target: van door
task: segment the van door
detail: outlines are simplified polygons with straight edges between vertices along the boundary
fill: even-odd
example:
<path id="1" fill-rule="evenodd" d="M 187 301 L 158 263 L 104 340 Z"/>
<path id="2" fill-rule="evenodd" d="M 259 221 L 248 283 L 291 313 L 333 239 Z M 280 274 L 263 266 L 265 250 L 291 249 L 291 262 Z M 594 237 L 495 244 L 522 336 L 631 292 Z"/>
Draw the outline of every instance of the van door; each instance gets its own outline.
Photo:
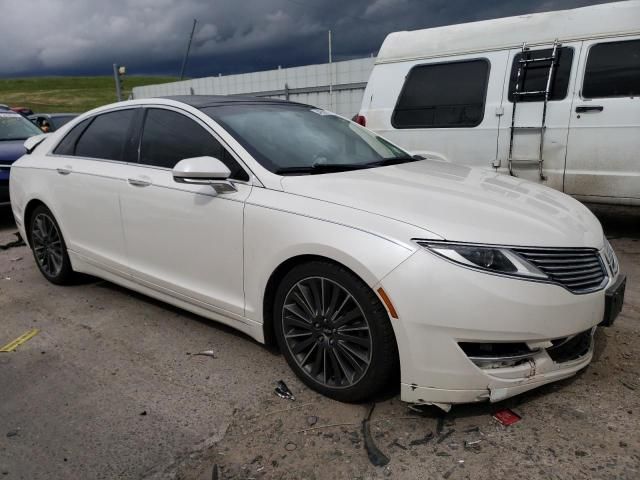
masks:
<path id="1" fill-rule="evenodd" d="M 640 37 L 585 41 L 579 67 L 580 72 L 576 95 L 571 115 L 565 178 L 565 192 L 592 201 L 611 201 L 615 198 L 617 203 L 637 203 L 640 198 Z"/>
<path id="2" fill-rule="evenodd" d="M 581 43 L 564 43 L 558 47 L 549 90 L 549 100 L 544 113 L 545 93 L 527 93 L 531 92 L 545 92 L 552 62 L 553 45 L 547 45 L 532 47 L 525 52 L 521 49 L 512 49 L 509 56 L 510 74 L 505 86 L 503 108 L 504 118 L 500 125 L 498 144 L 498 160 L 496 164 L 502 172 L 540 183 L 562 191 L 569 120 L 573 96 L 571 79 L 575 78 Z M 519 61 L 532 58 L 533 62 L 523 65 Z M 538 159 L 542 158 L 542 177 Z M 518 80 L 518 71 L 521 64 L 520 78 Z M 516 92 L 516 85 L 519 87 L 520 96 Z M 509 169 L 509 157 L 513 160 Z M 543 113 L 545 118 L 543 127 Z"/>

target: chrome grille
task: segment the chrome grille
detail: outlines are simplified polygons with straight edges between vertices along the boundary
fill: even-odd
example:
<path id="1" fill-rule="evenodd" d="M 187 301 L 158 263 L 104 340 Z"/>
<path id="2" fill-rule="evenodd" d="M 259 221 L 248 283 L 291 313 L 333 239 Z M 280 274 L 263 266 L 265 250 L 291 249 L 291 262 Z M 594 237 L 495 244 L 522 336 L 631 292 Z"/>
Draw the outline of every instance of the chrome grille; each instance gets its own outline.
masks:
<path id="1" fill-rule="evenodd" d="M 532 264 L 548 276 L 552 282 L 562 285 L 573 293 L 585 293 L 597 290 L 603 287 L 607 278 L 604 265 L 598 252 L 594 249 L 581 248 L 567 249 L 550 249 L 516 248 L 512 250 Z"/>

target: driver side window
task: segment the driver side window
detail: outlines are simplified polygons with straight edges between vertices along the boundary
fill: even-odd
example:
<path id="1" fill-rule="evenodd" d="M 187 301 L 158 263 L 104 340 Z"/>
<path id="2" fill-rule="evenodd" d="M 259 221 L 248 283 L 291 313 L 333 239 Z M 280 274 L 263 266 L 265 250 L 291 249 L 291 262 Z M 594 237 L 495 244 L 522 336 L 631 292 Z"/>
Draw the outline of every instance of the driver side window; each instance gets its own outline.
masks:
<path id="1" fill-rule="evenodd" d="M 247 182 L 250 178 L 246 172 L 223 146 L 207 131 L 194 121 L 179 113 L 169 110 L 150 108 L 146 112 L 140 147 L 140 164 L 162 167 L 172 169 L 181 159 L 203 156 L 209 156 L 217 158 L 227 166 L 231 172 L 230 178 Z"/>

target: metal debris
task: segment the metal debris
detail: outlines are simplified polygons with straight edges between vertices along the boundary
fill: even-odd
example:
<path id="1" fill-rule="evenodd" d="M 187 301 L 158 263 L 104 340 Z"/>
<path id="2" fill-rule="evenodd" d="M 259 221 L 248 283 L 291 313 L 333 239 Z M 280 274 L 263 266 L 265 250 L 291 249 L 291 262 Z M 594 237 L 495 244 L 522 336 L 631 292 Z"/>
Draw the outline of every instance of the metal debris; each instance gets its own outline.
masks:
<path id="1" fill-rule="evenodd" d="M 212 480 L 219 480 L 222 478 L 220 472 L 219 473 L 219 468 L 217 464 L 214 464 L 212 471 Z"/>
<path id="2" fill-rule="evenodd" d="M 12 430 L 8 432 L 7 431 L 6 437 L 10 438 L 11 437 L 18 436 L 19 432 L 19 429 L 14 429 L 16 430 Z"/>
<path id="3" fill-rule="evenodd" d="M 375 466 L 386 466 L 390 460 L 384 453 L 379 450 L 372 437 L 370 431 L 369 423 L 375 404 L 370 409 L 367 416 L 362 423 L 362 430 L 365 447 L 370 462 Z"/>
<path id="4" fill-rule="evenodd" d="M 505 426 L 509 426 L 521 420 L 521 416 L 512 411 L 511 409 L 506 408 L 498 411 L 493 414 L 493 418 L 503 425 Z"/>
<path id="5" fill-rule="evenodd" d="M 275 393 L 280 397 L 284 399 L 286 399 L 294 401 L 295 397 L 288 387 L 284 381 L 280 380 L 276 383 Z"/>

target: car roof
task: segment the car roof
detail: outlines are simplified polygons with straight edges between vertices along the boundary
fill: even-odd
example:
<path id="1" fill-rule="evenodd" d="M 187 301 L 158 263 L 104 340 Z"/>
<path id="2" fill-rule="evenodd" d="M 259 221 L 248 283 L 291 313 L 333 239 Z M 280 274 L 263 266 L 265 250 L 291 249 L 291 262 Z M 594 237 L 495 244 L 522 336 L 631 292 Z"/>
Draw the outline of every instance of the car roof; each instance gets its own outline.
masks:
<path id="1" fill-rule="evenodd" d="M 159 97 L 165 99 L 177 101 L 199 109 L 207 107 L 250 103 L 251 104 L 282 104 L 304 106 L 310 106 L 301 103 L 291 102 L 286 100 L 264 97 L 243 96 L 239 95 L 230 96 L 220 95 L 181 95 L 177 96 L 171 96 Z"/>

